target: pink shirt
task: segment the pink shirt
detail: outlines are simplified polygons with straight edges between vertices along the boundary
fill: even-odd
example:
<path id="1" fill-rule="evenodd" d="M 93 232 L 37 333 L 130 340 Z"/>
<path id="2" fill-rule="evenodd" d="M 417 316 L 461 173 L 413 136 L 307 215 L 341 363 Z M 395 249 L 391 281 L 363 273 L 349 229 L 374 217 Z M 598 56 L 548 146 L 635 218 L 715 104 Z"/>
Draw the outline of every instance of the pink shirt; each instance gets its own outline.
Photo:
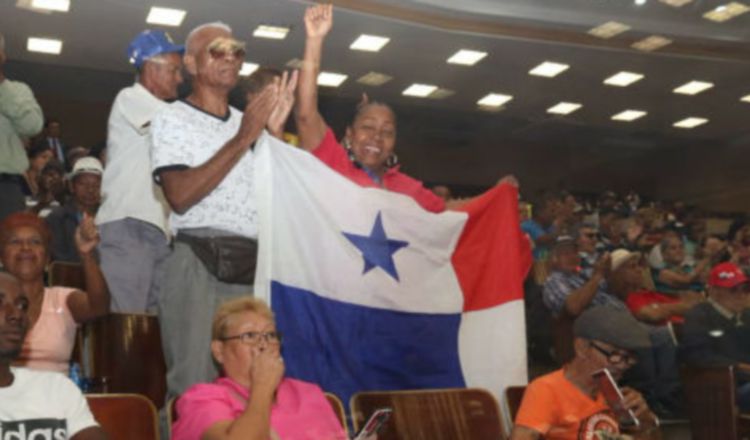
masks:
<path id="1" fill-rule="evenodd" d="M 34 369 L 60 372 L 67 375 L 71 355 L 75 341 L 77 324 L 68 308 L 67 301 L 69 295 L 77 289 L 57 286 L 45 288 L 41 312 L 38 319 L 25 338 L 20 357 L 15 364 Z"/>
<path id="2" fill-rule="evenodd" d="M 288 378 L 282 380 L 277 390 L 276 400 L 271 409 L 271 428 L 283 440 L 346 440 L 347 436 L 332 408 L 317 385 Z M 233 380 L 224 377 L 208 384 L 197 384 L 186 391 L 177 401 L 177 421 L 172 428 L 172 440 L 199 440 L 206 430 L 218 422 L 234 420 L 244 412 L 249 396 L 249 391 Z"/>
<path id="3" fill-rule="evenodd" d="M 365 171 L 350 160 L 345 149 L 335 138 L 333 132 L 329 126 L 321 143 L 312 153 L 330 167 L 357 184 L 364 187 L 375 187 L 379 186 Z M 433 212 L 441 212 L 445 210 L 445 202 L 431 191 L 425 188 L 421 182 L 398 171 L 399 165 L 387 170 L 382 177 L 382 188 L 410 196 L 426 210 Z"/>

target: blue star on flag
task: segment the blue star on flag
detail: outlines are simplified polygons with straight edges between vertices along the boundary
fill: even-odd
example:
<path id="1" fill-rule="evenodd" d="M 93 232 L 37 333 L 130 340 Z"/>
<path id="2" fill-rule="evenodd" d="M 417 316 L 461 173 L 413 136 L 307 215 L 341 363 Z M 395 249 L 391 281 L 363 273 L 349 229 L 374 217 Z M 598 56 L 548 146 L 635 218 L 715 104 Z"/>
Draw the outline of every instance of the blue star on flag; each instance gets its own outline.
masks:
<path id="1" fill-rule="evenodd" d="M 398 282 L 399 278 L 393 259 L 393 254 L 400 249 L 409 245 L 407 241 L 389 239 L 386 235 L 382 222 L 381 213 L 378 212 L 375 222 L 369 236 L 355 234 L 342 232 L 345 237 L 361 251 L 365 263 L 363 274 L 378 266 Z"/>

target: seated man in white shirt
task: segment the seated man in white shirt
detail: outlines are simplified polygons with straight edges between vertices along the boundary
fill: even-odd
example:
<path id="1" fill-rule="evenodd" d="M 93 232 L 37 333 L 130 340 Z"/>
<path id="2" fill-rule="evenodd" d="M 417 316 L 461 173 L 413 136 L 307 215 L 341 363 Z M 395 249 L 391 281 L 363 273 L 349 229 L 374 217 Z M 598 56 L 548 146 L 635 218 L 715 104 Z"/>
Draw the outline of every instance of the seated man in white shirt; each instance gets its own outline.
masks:
<path id="1" fill-rule="evenodd" d="M 29 326 L 28 308 L 29 304 L 28 299 L 21 289 L 20 282 L 12 275 L 0 269 L 0 439 L 16 439 L 20 440 L 45 439 L 95 440 L 106 439 L 106 434 L 96 423 L 81 392 L 69 379 L 58 373 L 47 372 L 11 367 L 11 363 L 19 354 Z"/>

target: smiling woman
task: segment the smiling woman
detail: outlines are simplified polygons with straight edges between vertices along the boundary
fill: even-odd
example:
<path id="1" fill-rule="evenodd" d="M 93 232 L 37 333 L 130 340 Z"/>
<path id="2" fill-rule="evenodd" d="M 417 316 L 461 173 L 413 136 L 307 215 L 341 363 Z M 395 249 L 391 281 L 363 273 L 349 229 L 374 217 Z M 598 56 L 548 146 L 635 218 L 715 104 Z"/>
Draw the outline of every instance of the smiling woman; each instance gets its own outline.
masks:
<path id="1" fill-rule="evenodd" d="M 18 278 L 29 300 L 29 311 L 30 329 L 24 341 L 22 352 L 16 363 L 32 368 L 66 373 L 74 342 L 77 325 L 108 313 L 110 299 L 106 283 L 93 254 L 98 241 L 98 234 L 92 217 L 86 216 L 76 231 L 75 240 L 82 262 L 87 291 L 58 286 L 44 287 L 44 271 L 49 259 L 49 249 L 51 234 L 44 220 L 31 213 L 20 212 L 7 216 L 0 225 L 0 258 L 5 269 Z"/>

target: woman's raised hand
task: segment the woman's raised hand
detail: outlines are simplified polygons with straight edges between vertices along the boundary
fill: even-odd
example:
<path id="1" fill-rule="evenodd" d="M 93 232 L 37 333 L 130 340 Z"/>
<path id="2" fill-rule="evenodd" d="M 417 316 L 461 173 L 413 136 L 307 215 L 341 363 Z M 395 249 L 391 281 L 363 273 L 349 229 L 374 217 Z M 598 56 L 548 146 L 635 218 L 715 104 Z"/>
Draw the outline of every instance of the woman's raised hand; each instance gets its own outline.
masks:
<path id="1" fill-rule="evenodd" d="M 94 221 L 94 217 L 87 213 L 83 213 L 83 217 L 75 232 L 75 241 L 79 254 L 83 255 L 87 255 L 92 252 L 99 242 L 99 233 Z"/>
<path id="2" fill-rule="evenodd" d="M 313 6 L 308 8 L 305 13 L 304 19 L 307 37 L 310 38 L 322 38 L 326 36 L 331 29 L 333 24 L 332 4 L 322 5 Z"/>

